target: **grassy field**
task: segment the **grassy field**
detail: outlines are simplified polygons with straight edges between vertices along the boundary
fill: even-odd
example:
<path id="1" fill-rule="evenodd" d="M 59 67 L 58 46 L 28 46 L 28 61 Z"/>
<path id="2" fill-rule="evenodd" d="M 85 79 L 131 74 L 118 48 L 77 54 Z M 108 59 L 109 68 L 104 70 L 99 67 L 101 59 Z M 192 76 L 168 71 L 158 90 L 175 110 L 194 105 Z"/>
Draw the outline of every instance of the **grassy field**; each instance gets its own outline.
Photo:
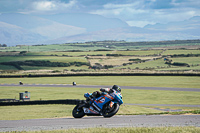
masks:
<path id="1" fill-rule="evenodd" d="M 161 68 L 158 70 L 163 71 L 199 71 L 200 70 L 200 66 L 192 66 L 190 67 L 177 67 L 165 68 Z"/>
<path id="2" fill-rule="evenodd" d="M 98 127 L 94 128 L 76 129 L 61 130 L 47 131 L 25 131 L 19 132 L 20 131 L 9 132 L 12 133 L 123 133 L 121 132 L 126 133 L 196 133 L 200 132 L 200 127 L 189 127 L 185 126 L 187 127 L 128 127 L 110 128 L 102 128 Z"/>
<path id="3" fill-rule="evenodd" d="M 27 55 L 32 55 L 30 56 L 37 55 L 49 55 L 64 56 L 74 56 L 72 57 L 76 56 L 74 57 L 80 56 L 95 55 L 101 55 L 105 56 L 107 54 L 112 54 L 112 51 L 90 51 L 76 52 L 69 52 L 65 51 L 67 52 L 60 51 L 62 52 L 47 51 L 45 52 L 28 52 Z"/>
<path id="4" fill-rule="evenodd" d="M 200 98 L 200 92 L 195 92 L 175 91 L 168 91 L 148 90 L 124 89 L 122 88 L 123 99 L 124 103 L 128 103 L 149 104 L 199 104 Z M 3 99 L 11 99 L 15 98 L 17 99 L 19 98 L 19 94 L 20 92 L 29 91 L 31 94 L 31 100 L 49 100 L 68 99 L 84 99 L 83 94 L 88 92 L 92 92 L 100 89 L 98 88 L 69 88 L 61 87 L 57 88 L 53 87 L 0 87 L 1 92 L 0 97 Z"/>
<path id="5" fill-rule="evenodd" d="M 84 57 L 73 57 L 57 56 L 14 56 L 10 57 L 12 56 L 8 56 L 6 57 L 0 57 L 0 63 L 3 62 L 10 62 L 19 61 L 34 60 L 38 60 L 42 61 L 41 60 L 45 61 L 56 62 L 68 63 L 73 62 L 79 62 L 88 63 L 87 59 Z M 73 66 L 67 67 L 52 67 L 36 66 L 20 66 L 25 70 L 58 70 L 62 71 L 66 69 L 68 70 L 75 69 L 86 69 L 84 70 L 88 69 L 88 66 L 84 66 L 84 65 L 80 67 Z M 0 65 L 0 69 L 3 70 L 19 70 L 13 66 L 7 65 Z"/>
<path id="6" fill-rule="evenodd" d="M 144 55 L 157 55 L 161 53 L 163 51 L 161 50 L 136 50 L 138 51 L 134 50 L 136 51 L 117 51 L 114 53 L 113 54 L 129 55 L 141 55 L 139 56 Z"/>
<path id="7" fill-rule="evenodd" d="M 75 106 L 76 105 L 33 105 L 29 106 L 8 106 L 0 107 L 0 113 L 3 114 L 5 114 L 0 116 L 0 120 L 18 120 L 31 119 L 50 118 L 61 118 L 72 117 L 72 111 Z M 119 112 L 116 114 L 123 115 L 143 114 L 152 113 L 159 113 L 163 111 L 160 111 L 149 108 L 137 106 L 121 105 L 120 108 Z M 193 109 L 189 108 L 191 109 L 184 109 L 187 110 L 194 110 L 194 107 Z"/>
<path id="8" fill-rule="evenodd" d="M 184 57 L 180 58 L 169 58 L 172 59 L 173 62 L 183 62 L 189 64 L 191 66 L 196 65 L 200 63 L 200 57 Z"/>
<path id="9" fill-rule="evenodd" d="M 54 56 L 15 56 L 13 57 L 0 57 L 0 62 L 4 62 L 17 61 L 33 60 L 48 60 L 52 62 L 65 62 L 65 63 L 77 61 L 75 62 L 87 62 L 87 60 L 83 57 L 64 57 L 60 56 L 62 57 Z"/>
<path id="10" fill-rule="evenodd" d="M 200 54 L 200 50 L 193 47 L 192 45 L 199 46 L 200 44 L 169 44 L 170 48 L 183 48 L 181 49 L 177 49 L 157 48 L 160 50 L 151 50 L 148 48 L 168 46 L 169 45 L 137 45 L 134 43 L 125 43 L 128 45 L 121 45 L 119 41 L 116 45 L 112 43 L 109 45 L 113 47 L 107 47 L 108 44 L 97 44 L 89 43 L 87 47 L 82 44 L 67 44 L 53 45 L 27 46 L 9 47 L 0 50 L 0 62 L 24 61 L 29 60 L 42 60 L 54 62 L 62 62 L 66 63 L 71 62 L 89 62 L 91 66 L 98 64 L 103 65 L 110 65 L 114 68 L 102 69 L 89 69 L 89 66 L 77 66 L 73 65 L 68 67 L 51 67 L 29 66 L 20 66 L 25 70 L 19 71 L 15 66 L 4 65 L 0 65 L 1 74 L 8 74 L 12 73 L 17 74 L 52 73 L 53 71 L 61 73 L 69 73 L 73 72 L 72 70 L 86 70 L 86 72 L 136 72 L 140 71 L 147 72 L 144 70 L 157 71 L 177 71 L 182 70 L 191 72 L 195 71 L 200 72 L 200 57 L 187 57 L 169 58 L 175 62 L 188 63 L 191 67 L 184 67 L 170 66 L 165 64 L 164 57 L 169 55 L 188 54 Z M 115 84 L 123 86 L 163 87 L 190 88 L 200 88 L 200 77 L 178 76 L 111 76 L 76 76 L 70 77 L 22 78 L 0 78 L 0 83 L 17 84 L 21 81 L 25 84 L 71 84 L 75 80 L 77 84 L 90 85 L 106 85 L 111 86 Z M 200 98 L 200 92 L 194 92 L 169 91 L 141 90 L 128 90 L 122 88 L 122 92 L 124 103 L 158 104 L 199 104 Z M 1 99 L 5 98 L 18 99 L 20 92 L 28 91 L 31 92 L 31 100 L 41 100 L 64 99 L 84 99 L 83 94 L 87 92 L 92 92 L 100 88 L 66 88 L 44 87 L 18 87 L 0 87 L 0 95 Z M 15 119 L 55 118 L 56 117 L 71 117 L 71 111 L 74 106 L 70 105 L 35 105 L 33 106 L 16 106 L 0 107 L 0 112 L 1 114 L 0 119 L 6 119 L 10 120 Z M 122 105 L 118 113 L 123 115 L 125 114 L 158 113 L 163 112 L 153 109 L 155 107 L 140 106 Z M 200 108 L 172 107 L 168 107 L 173 109 L 192 110 L 197 110 Z M 130 61 L 129 59 L 151 60 L 146 62 L 138 62 Z M 192 49 L 182 49 L 186 46 Z M 111 54 L 113 56 L 107 56 L 107 54 Z M 153 60 L 160 57 L 161 59 Z M 69 52 L 74 50 L 77 52 Z M 166 107 L 158 107 L 162 109 Z"/>
<path id="11" fill-rule="evenodd" d="M 190 54 L 200 54 L 200 50 L 188 49 L 183 50 L 181 49 L 177 49 L 175 50 L 132 50 L 121 51 L 117 50 L 107 51 L 93 51 L 71 52 L 67 51 L 63 50 L 64 51 L 49 50 L 41 52 L 42 51 L 35 51 L 27 52 L 18 56 L 12 56 L 20 53 L 18 52 L 0 52 L 0 59 L 0 63 L 3 62 L 24 61 L 29 60 L 42 60 L 54 62 L 60 62 L 64 63 L 75 62 L 82 62 L 87 63 L 92 67 L 97 65 L 95 64 L 99 64 L 102 66 L 99 68 L 97 68 L 98 72 L 110 71 L 115 72 L 125 72 L 123 71 L 133 72 L 136 70 L 143 70 L 143 69 L 152 71 L 154 70 L 158 71 L 169 70 L 181 70 L 188 71 L 192 70 L 196 71 L 200 71 L 199 66 L 200 66 L 199 62 L 200 62 L 199 57 L 183 57 L 173 58 L 167 57 L 174 62 L 187 63 L 191 66 L 188 69 L 186 66 L 184 70 L 182 66 L 170 66 L 165 63 L 164 59 L 166 55 L 175 55 L 181 54 L 185 55 Z M 76 72 L 84 71 L 93 72 L 97 70 L 89 69 L 89 66 L 83 66 L 56 67 L 22 66 L 20 67 L 26 71 L 29 70 L 48 70 L 64 72 L 66 70 L 68 70 L 67 73 L 73 70 L 77 70 Z M 7 72 L 6 70 L 19 70 L 16 67 L 7 65 L 0 65 L 0 70 Z M 42 48 L 43 47 L 51 47 L 46 45 L 44 46 L 28 46 L 34 48 L 38 47 Z M 142 61 L 130 61 L 130 59 L 139 59 Z M 112 67 L 108 68 L 105 68 L 106 65 Z M 24 46 L 22 46 L 21 51 L 23 51 Z M 109 53 L 112 56 L 108 56 Z M 9 56 L 4 56 L 7 54 Z M 149 60 L 151 61 L 144 61 Z"/>
<path id="12" fill-rule="evenodd" d="M 200 54 L 200 50 L 190 50 L 186 49 L 184 50 L 167 50 L 162 53 L 162 55 L 172 55 L 177 54 L 175 55 L 182 54 L 186 55 L 189 54 Z"/>
<path id="13" fill-rule="evenodd" d="M 153 87 L 167 87 L 186 88 L 200 88 L 200 77 L 196 76 L 195 77 L 187 76 L 71 76 L 69 77 L 48 77 L 28 78 L 0 78 L 0 83 L 14 84 L 18 84 L 20 80 L 21 81 L 25 84 L 72 84 L 73 81 L 76 81 L 77 85 L 81 84 L 84 85 L 108 85 L 113 86 L 111 85 L 117 84 L 120 86 L 134 86 Z"/>

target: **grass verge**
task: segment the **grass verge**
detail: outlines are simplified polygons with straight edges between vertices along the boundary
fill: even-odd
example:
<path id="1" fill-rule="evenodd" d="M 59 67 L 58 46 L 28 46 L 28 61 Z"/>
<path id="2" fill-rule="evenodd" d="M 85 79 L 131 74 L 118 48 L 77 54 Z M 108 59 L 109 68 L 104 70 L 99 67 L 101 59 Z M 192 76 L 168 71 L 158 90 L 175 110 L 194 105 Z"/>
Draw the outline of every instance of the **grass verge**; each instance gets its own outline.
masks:
<path id="1" fill-rule="evenodd" d="M 0 115 L 0 120 L 20 120 L 31 119 L 50 118 L 61 118 L 72 117 L 72 111 L 75 106 L 76 105 L 29 105 L 25 106 L 1 106 L 0 109 L 0 114 L 4 114 L 2 115 Z M 121 105 L 117 115 L 160 115 L 169 114 L 173 115 L 186 114 L 200 114 L 200 112 L 199 108 L 178 108 L 187 111 L 174 112 L 170 112 L 157 110 L 150 108 L 149 108 L 142 106 L 122 105 Z"/>
<path id="2" fill-rule="evenodd" d="M 154 90 L 150 90 L 130 89 L 123 89 L 122 87 L 122 91 L 123 99 L 124 103 L 128 103 L 147 104 L 182 104 L 199 105 L 200 97 L 200 92 L 196 92 L 176 91 L 170 91 Z M 85 99 L 83 95 L 88 92 L 92 93 L 93 92 L 99 90 L 99 88 L 82 88 L 74 87 L 70 88 L 66 87 L 26 87 L 21 86 L 15 87 L 16 86 L 10 87 L 5 87 L 1 86 L 0 89 L 0 95 L 1 99 L 18 99 L 19 97 L 19 93 L 27 91 L 29 91 L 31 96 L 31 100 L 49 100 L 70 99 L 79 99 L 83 100 Z"/>
<path id="3" fill-rule="evenodd" d="M 19 132 L 20 131 L 9 132 L 12 133 L 123 133 L 121 132 L 126 133 L 196 133 L 200 132 L 200 127 L 194 127 L 190 126 L 188 127 L 128 127 L 110 128 L 94 128 L 76 129 L 61 130 L 47 131 L 25 131 Z"/>
<path id="4" fill-rule="evenodd" d="M 48 77 L 28 78 L 0 78 L 0 83 L 14 84 L 18 84 L 20 80 L 21 81 L 25 84 L 72 84 L 73 81 L 76 81 L 77 85 L 81 84 L 88 85 L 108 85 L 112 86 L 112 85 L 116 84 L 120 86 L 133 86 L 152 87 L 167 87 L 186 88 L 200 88 L 200 77 L 196 76 L 190 77 L 192 76 L 71 76 L 69 77 Z"/>

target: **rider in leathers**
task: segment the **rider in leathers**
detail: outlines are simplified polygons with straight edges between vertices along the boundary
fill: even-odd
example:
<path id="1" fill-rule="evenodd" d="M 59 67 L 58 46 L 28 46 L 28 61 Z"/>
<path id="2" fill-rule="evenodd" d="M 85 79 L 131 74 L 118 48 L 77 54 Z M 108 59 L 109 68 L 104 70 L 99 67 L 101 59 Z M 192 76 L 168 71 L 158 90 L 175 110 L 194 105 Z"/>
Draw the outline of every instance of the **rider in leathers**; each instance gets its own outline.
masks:
<path id="1" fill-rule="evenodd" d="M 102 92 L 97 91 L 93 92 L 91 96 L 86 99 L 86 102 L 88 102 L 93 98 L 95 97 L 96 98 L 100 97 L 103 92 L 111 93 L 115 91 L 114 90 L 118 92 L 121 92 L 121 88 L 117 85 L 113 85 L 113 87 L 111 88 L 101 88 L 100 91 Z"/>

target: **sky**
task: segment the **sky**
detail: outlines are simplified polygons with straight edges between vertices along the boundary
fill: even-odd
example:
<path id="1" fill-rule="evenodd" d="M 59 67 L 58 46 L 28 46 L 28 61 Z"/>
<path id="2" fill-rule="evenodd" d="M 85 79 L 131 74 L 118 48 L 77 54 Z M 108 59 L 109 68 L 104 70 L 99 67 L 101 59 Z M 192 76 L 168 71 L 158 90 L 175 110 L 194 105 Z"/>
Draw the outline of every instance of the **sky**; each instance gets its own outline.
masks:
<path id="1" fill-rule="evenodd" d="M 183 21 L 191 18 L 194 16 L 200 16 L 200 0 L 0 0 L 0 14 L 5 13 L 19 13 L 36 15 L 39 14 L 47 14 L 70 13 L 83 13 L 96 14 L 101 15 L 108 18 L 116 18 L 120 19 L 125 22 L 131 26 L 144 27 L 145 25 L 158 23 L 165 24 L 171 22 L 179 21 Z"/>

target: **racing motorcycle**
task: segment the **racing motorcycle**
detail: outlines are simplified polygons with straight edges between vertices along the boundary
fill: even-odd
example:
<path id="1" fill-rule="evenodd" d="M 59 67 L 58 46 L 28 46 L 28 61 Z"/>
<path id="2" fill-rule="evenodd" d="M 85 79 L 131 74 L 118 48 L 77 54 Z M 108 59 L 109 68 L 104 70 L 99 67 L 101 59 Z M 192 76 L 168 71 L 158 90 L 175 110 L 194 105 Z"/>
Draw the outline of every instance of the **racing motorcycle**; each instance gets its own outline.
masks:
<path id="1" fill-rule="evenodd" d="M 86 115 L 89 116 L 102 116 L 106 118 L 112 117 L 114 115 L 118 112 L 119 108 L 120 105 L 123 104 L 122 96 L 120 92 L 115 91 L 111 93 L 109 93 L 103 92 L 100 97 L 96 98 L 92 98 L 89 102 L 89 103 L 86 102 L 78 104 L 75 106 L 72 112 L 73 117 L 76 118 L 81 118 Z M 93 94 L 91 93 L 85 93 L 84 96 L 86 98 L 90 97 Z"/>

